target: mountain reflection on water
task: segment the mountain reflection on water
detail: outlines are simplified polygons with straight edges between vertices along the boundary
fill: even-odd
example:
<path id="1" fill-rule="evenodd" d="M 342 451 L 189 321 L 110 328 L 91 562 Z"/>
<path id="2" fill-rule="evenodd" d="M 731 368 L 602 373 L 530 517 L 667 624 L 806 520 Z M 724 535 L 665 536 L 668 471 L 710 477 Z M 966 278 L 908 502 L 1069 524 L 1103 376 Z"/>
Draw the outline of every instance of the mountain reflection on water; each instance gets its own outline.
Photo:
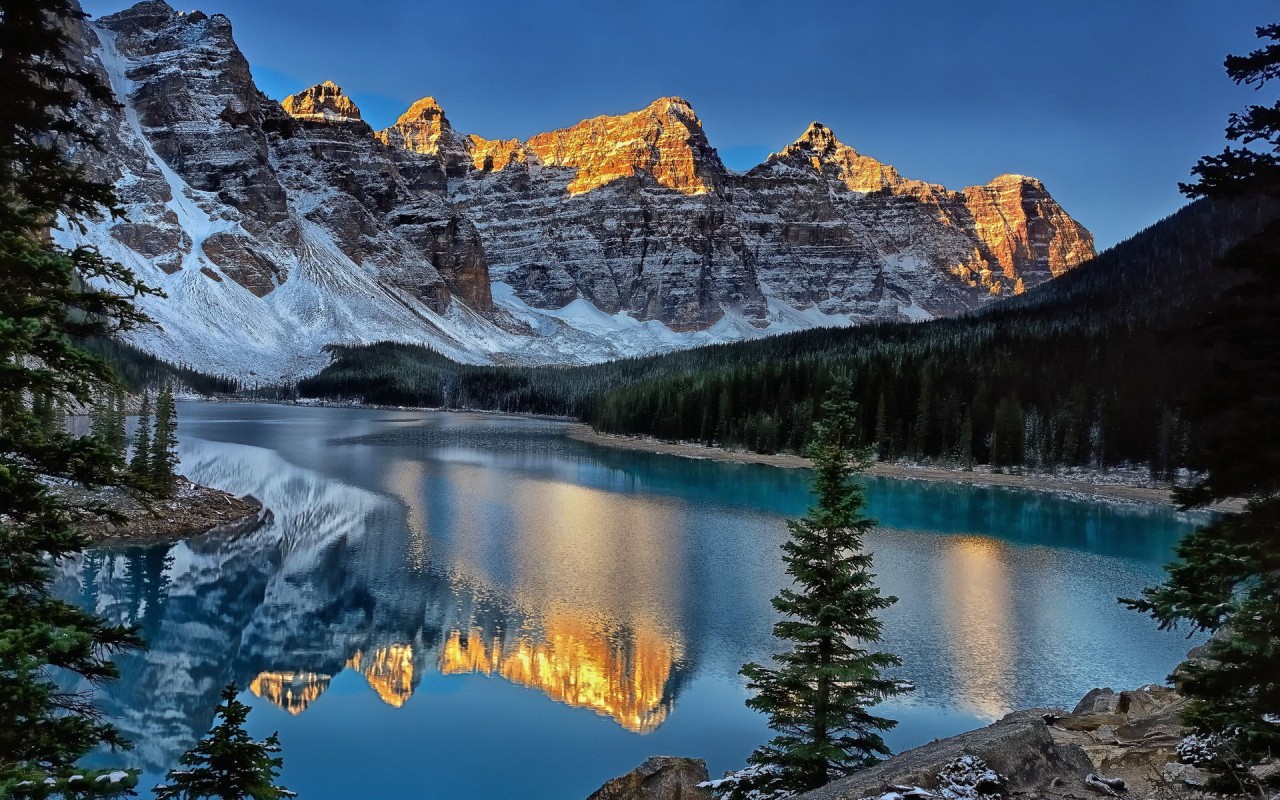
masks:
<path id="1" fill-rule="evenodd" d="M 313 797 L 341 797 L 377 773 L 387 796 L 413 796 L 406 758 L 430 761 L 442 798 L 470 786 L 469 796 L 584 796 L 605 779 L 660 751 L 708 758 L 713 772 L 735 766 L 768 735 L 762 718 L 746 709 L 738 665 L 772 653 L 770 598 L 785 581 L 776 547 L 785 537 L 784 517 L 801 514 L 808 502 L 807 473 L 600 449 L 569 440 L 562 422 L 478 415 L 183 403 L 181 407 L 181 469 L 197 482 L 260 498 L 273 514 L 258 530 L 235 536 L 206 535 L 170 545 L 102 547 L 60 567 L 60 590 L 116 622 L 139 625 L 150 649 L 121 659 L 123 678 L 101 700 L 138 749 L 122 757 L 158 776 L 209 726 L 221 687 L 233 679 L 260 708 L 250 720 L 265 732 L 280 729 L 286 757 L 286 784 Z M 886 616 L 886 645 L 904 658 L 903 674 L 920 689 L 888 712 L 904 721 L 891 743 L 900 748 L 995 718 L 1018 706 L 1068 703 L 1093 685 L 1128 685 L 1162 679 L 1188 645 L 1115 606 L 1114 598 L 1154 580 L 1187 521 L 1165 510 L 1117 507 L 1045 495 L 873 479 L 868 495 L 883 524 L 871 541 L 882 586 L 902 599 Z M 482 791 L 474 787 L 476 763 L 510 764 L 511 776 L 491 768 Z M 545 698 L 542 704 L 500 688 L 504 685 Z M 530 775 L 541 775 L 538 793 L 529 794 Z"/>

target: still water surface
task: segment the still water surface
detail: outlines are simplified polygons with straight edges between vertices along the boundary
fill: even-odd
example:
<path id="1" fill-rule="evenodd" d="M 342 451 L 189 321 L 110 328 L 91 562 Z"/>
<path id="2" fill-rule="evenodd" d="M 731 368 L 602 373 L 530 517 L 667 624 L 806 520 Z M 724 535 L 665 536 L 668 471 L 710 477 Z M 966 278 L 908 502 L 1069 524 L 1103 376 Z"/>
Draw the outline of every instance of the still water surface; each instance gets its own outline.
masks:
<path id="1" fill-rule="evenodd" d="M 570 440 L 562 422 L 485 415 L 223 404 L 181 403 L 181 467 L 195 481 L 262 499 L 274 517 L 257 531 L 234 537 L 205 536 L 171 545 L 105 547 L 62 569 L 61 591 L 114 620 L 139 625 L 151 649 L 122 660 L 123 678 L 102 700 L 138 749 L 120 758 L 145 769 L 148 788 L 208 726 L 222 686 L 233 680 L 243 687 L 253 735 L 280 732 L 286 762 L 282 781 L 306 800 L 364 797 L 578 800 L 655 753 L 705 758 L 713 775 L 738 766 L 769 734 L 762 717 L 747 709 L 739 665 L 772 653 L 770 597 L 787 582 L 778 556 L 787 517 L 802 515 L 809 501 L 807 472 L 610 450 Z M 1022 491 L 872 478 L 870 508 L 883 524 L 869 538 L 881 587 L 901 600 L 885 616 L 886 647 L 904 659 L 899 675 L 919 688 L 880 711 L 902 721 L 887 739 L 897 750 L 986 723 L 1017 707 L 1072 704 L 1092 686 L 1130 687 L 1162 680 L 1190 645 L 1114 603 L 1154 582 L 1189 521 L 1169 510 L 1097 503 Z"/>

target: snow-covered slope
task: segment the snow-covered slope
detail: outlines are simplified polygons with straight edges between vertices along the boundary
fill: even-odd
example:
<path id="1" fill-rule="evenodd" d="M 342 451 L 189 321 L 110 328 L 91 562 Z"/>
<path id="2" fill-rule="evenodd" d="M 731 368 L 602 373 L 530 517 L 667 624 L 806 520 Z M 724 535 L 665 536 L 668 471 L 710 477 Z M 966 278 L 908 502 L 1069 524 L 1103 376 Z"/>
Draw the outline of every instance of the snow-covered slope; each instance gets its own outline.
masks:
<path id="1" fill-rule="evenodd" d="M 845 146 L 820 124 L 746 176 L 726 170 L 686 101 L 664 97 L 637 113 L 594 119 L 522 142 L 459 135 L 431 97 L 414 104 L 395 126 L 375 133 L 337 85 L 326 82 L 277 103 L 259 92 L 223 14 L 178 13 L 161 0 L 147 1 L 83 27 L 83 57 L 111 86 L 122 107 L 85 107 L 84 121 L 103 137 L 104 151 L 79 154 L 96 174 L 114 183 L 127 213 L 126 221 L 99 220 L 54 231 L 64 245 L 94 244 L 167 294 L 140 301 L 160 327 L 130 334 L 134 343 L 166 359 L 263 383 L 315 372 L 328 362 L 325 345 L 389 340 L 425 344 L 456 360 L 472 363 L 585 363 L 829 325 L 953 314 L 1050 279 L 1093 254 L 1091 239 L 1033 179 L 1009 175 L 959 193 L 911 180 Z"/>

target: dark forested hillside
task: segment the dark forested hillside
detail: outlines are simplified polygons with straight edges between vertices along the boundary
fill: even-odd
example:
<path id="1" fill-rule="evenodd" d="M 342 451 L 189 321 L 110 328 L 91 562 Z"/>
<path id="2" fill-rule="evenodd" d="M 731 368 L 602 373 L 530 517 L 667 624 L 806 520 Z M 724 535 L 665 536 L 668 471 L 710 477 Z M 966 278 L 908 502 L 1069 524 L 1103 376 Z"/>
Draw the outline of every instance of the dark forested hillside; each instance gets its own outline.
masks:
<path id="1" fill-rule="evenodd" d="M 1150 463 L 1154 473 L 1166 474 L 1189 460 L 1196 442 L 1187 413 L 1206 377 L 1205 354 L 1195 329 L 1208 303 L 1236 278 L 1214 265 L 1230 246 L 1254 234 L 1277 210 L 1264 202 L 1210 203 L 1199 201 L 1042 288 L 966 317 L 921 323 L 820 330 L 589 367 L 549 369 L 460 366 L 424 348 L 389 344 L 337 349 L 332 366 L 297 387 L 302 396 L 359 399 L 367 402 L 546 413 L 580 417 L 600 430 L 770 451 L 801 449 L 822 395 L 838 374 L 851 376 L 860 405 L 859 426 L 883 457 L 1036 466 Z"/>
<path id="2" fill-rule="evenodd" d="M 153 356 L 117 339 L 104 337 L 96 337 L 80 342 L 81 346 L 100 357 L 110 365 L 125 389 L 135 392 L 170 384 L 204 395 L 229 394 L 237 391 L 240 387 L 237 381 L 225 377 L 209 375 L 187 367 L 173 364 Z"/>

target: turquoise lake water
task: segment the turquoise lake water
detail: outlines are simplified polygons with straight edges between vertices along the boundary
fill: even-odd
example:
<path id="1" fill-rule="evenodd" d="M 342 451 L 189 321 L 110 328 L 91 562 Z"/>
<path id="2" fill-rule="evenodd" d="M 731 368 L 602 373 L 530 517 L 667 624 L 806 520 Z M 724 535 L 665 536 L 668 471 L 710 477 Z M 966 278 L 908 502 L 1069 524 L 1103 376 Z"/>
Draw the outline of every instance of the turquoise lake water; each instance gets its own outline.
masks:
<path id="1" fill-rule="evenodd" d="M 652 754 L 705 757 L 713 776 L 733 768 L 770 735 L 763 717 L 747 709 L 739 665 L 773 653 L 771 596 L 787 582 L 778 556 L 787 518 L 802 515 L 808 503 L 808 472 L 606 449 L 570 440 L 562 422 L 490 415 L 180 402 L 181 469 L 197 482 L 262 499 L 273 516 L 257 530 L 236 536 L 205 536 L 170 545 L 102 547 L 59 569 L 59 590 L 116 621 L 139 625 L 150 648 L 122 660 L 123 677 L 101 700 L 137 748 L 108 762 L 145 768 L 148 788 L 208 726 L 222 686 L 235 680 L 253 710 L 248 727 L 258 737 L 279 730 L 286 763 L 281 781 L 305 800 L 369 797 L 579 800 Z M 1016 708 L 1073 705 L 1090 687 L 1160 683 L 1193 643 L 1116 604 L 1161 578 L 1161 566 L 1192 521 L 1170 509 L 1101 503 L 1027 491 L 871 478 L 869 506 L 882 525 L 868 538 L 882 590 L 901 598 L 885 615 L 885 648 L 902 656 L 899 676 L 916 683 L 916 692 L 878 710 L 902 722 L 886 739 L 898 750 L 987 723 Z"/>

